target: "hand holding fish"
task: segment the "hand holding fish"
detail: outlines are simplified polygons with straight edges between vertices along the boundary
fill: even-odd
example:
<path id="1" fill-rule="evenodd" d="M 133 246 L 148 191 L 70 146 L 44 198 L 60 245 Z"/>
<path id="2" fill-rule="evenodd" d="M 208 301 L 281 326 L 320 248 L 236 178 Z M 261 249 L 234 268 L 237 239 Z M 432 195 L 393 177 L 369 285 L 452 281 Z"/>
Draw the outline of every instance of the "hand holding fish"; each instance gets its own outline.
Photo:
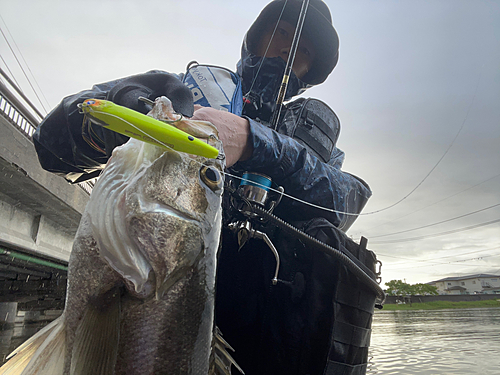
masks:
<path id="1" fill-rule="evenodd" d="M 250 128 L 249 121 L 242 117 L 226 112 L 207 107 L 203 107 L 195 105 L 195 112 L 192 118 L 194 120 L 201 120 L 210 122 L 217 128 L 219 137 L 222 142 L 226 158 L 226 167 L 230 167 L 239 161 L 243 161 L 249 159 L 253 152 L 253 148 L 249 139 L 250 135 Z"/>

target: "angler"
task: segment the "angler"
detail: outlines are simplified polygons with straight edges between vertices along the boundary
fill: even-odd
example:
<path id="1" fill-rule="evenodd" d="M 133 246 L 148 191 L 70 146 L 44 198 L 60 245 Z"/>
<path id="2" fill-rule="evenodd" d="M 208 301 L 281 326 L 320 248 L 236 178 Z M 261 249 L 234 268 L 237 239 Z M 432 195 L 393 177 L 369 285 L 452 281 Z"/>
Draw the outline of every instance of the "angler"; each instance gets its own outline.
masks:
<path id="1" fill-rule="evenodd" d="M 222 244 L 218 260 L 215 322 L 235 351 L 234 358 L 247 374 L 362 374 L 366 371 L 371 322 L 376 299 L 383 299 L 383 293 L 374 281 L 377 277 L 375 254 L 366 249 L 366 242 L 354 243 L 345 234 L 371 195 L 370 187 L 361 179 L 341 170 L 344 153 L 335 146 L 341 129 L 339 119 L 328 105 L 317 99 L 292 99 L 309 88 L 324 82 L 336 66 L 339 56 L 339 41 L 328 6 L 322 0 L 274 0 L 262 10 L 244 38 L 236 73 L 226 68 L 190 63 L 185 73 L 177 74 L 155 71 L 96 85 L 91 89 L 65 98 L 40 125 L 33 137 L 41 165 L 75 183 L 98 176 L 116 146 L 123 144 L 128 138 L 83 120 L 77 106 L 88 98 L 103 99 L 145 113 L 151 108 L 138 97 L 152 99 L 164 95 L 171 99 L 177 112 L 194 119 L 209 121 L 217 127 L 226 158 L 227 171 L 237 177 L 246 176 L 242 184 L 238 178 L 226 178 L 223 205 Z M 324 211 L 273 192 L 270 188 L 335 211 Z M 281 107 L 279 98 L 280 88 L 282 97 L 287 103 Z"/>

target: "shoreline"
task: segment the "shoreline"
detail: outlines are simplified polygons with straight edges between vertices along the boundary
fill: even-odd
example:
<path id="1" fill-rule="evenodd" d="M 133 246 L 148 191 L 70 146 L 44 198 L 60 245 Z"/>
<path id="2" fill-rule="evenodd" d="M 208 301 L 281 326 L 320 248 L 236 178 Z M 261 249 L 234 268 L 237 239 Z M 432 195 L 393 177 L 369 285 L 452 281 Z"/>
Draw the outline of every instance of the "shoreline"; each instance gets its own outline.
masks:
<path id="1" fill-rule="evenodd" d="M 500 307 L 500 294 L 498 299 L 478 301 L 461 301 L 457 302 L 447 301 L 436 301 L 419 303 L 405 304 L 384 304 L 382 311 L 416 310 L 429 310 L 452 309 L 475 308 L 496 307 Z"/>

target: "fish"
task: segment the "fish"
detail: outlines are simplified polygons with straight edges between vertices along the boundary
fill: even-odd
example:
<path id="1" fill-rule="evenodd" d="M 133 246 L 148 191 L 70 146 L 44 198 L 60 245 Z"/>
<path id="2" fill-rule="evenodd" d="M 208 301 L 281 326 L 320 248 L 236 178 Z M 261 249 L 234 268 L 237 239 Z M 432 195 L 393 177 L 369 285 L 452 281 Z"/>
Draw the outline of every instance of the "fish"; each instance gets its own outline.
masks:
<path id="1" fill-rule="evenodd" d="M 217 137 L 217 129 L 210 123 L 185 119 L 175 124 L 185 131 L 205 141 L 219 150 L 219 157 L 215 159 L 184 153 L 132 139 L 115 150 L 94 188 L 76 234 L 68 266 L 68 284 L 65 308 L 61 316 L 15 350 L 0 371 L 1 375 L 62 374 L 94 375 L 123 374 L 231 374 L 231 365 L 236 366 L 228 351 L 233 349 L 223 339 L 214 322 L 214 309 L 217 257 L 222 221 L 222 202 L 224 161 L 222 144 Z M 171 117 L 173 109 L 167 97 L 159 97 L 149 115 L 159 120 Z"/>

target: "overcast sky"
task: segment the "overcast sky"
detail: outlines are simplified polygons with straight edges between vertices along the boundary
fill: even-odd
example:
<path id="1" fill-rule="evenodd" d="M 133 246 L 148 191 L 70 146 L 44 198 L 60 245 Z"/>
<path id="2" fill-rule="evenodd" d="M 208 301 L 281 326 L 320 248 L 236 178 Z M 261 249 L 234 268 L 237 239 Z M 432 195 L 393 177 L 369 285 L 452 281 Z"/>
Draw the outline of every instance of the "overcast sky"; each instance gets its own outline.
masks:
<path id="1" fill-rule="evenodd" d="M 369 246 L 383 263 L 383 281 L 405 278 L 408 283 L 426 282 L 461 274 L 488 273 L 500 274 L 500 223 L 484 224 L 500 219 L 500 206 L 485 209 L 500 203 L 500 1 L 474 0 L 378 0 L 327 1 L 340 39 L 340 62 L 325 83 L 308 91 L 305 95 L 321 99 L 332 107 L 341 120 L 342 130 L 338 145 L 346 154 L 344 170 L 363 178 L 372 187 L 373 195 L 362 215 L 348 233 L 356 239 L 367 237 Z M 94 84 L 154 69 L 180 73 L 191 60 L 234 69 L 240 55 L 241 42 L 246 31 L 268 0 L 212 0 L 110 1 L 0 0 L 1 27 L 15 49 L 7 27 L 21 52 L 46 99 L 42 98 L 46 109 L 50 110 L 65 96 L 90 87 Z M 3 37 L 0 43 L 2 69 L 6 70 L 6 63 L 21 86 L 34 103 L 38 103 Z M 444 155 L 458 133 L 456 140 L 440 163 L 414 193 L 405 198 L 426 176 Z M 401 203 L 383 210 L 404 198 Z M 454 219 L 481 210 L 481 212 Z"/>

